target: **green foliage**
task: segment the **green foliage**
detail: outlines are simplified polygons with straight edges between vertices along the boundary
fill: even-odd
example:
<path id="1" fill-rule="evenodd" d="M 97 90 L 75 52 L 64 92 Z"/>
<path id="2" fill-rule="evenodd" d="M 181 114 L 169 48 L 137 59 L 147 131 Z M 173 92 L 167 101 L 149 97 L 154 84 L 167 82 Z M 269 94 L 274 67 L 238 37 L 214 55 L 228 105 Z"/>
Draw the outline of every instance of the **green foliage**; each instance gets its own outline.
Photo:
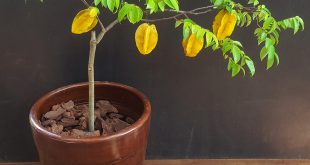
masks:
<path id="1" fill-rule="evenodd" d="M 230 12 L 235 11 L 234 8 L 236 7 L 236 3 L 234 1 L 230 0 L 210 0 L 210 2 L 214 5 L 216 9 L 225 9 L 229 12 L 232 13 Z"/>
<path id="2" fill-rule="evenodd" d="M 239 11 L 241 12 L 237 12 L 237 26 L 241 27 L 245 26 L 247 27 L 251 24 L 252 20 L 252 19 L 251 15 L 247 12 L 245 12 Z"/>
<path id="3" fill-rule="evenodd" d="M 165 11 L 166 6 L 167 6 L 176 11 L 179 11 L 179 5 L 178 0 L 146 0 L 146 6 L 147 4 L 146 8 L 149 9 L 151 14 L 154 13 L 158 12 L 159 10 L 163 12 L 164 11 Z"/>
<path id="4" fill-rule="evenodd" d="M 208 29 L 197 24 L 188 17 L 192 14 L 187 15 L 179 10 L 179 0 L 145 0 L 145 11 L 135 4 L 131 4 L 121 0 L 94 0 L 92 5 L 96 6 L 100 5 L 117 15 L 118 22 L 121 22 L 126 19 L 133 24 L 140 22 L 142 20 L 144 13 L 152 14 L 158 12 L 172 11 L 179 15 L 183 13 L 183 18 L 186 17 L 186 19 L 180 19 L 176 17 L 170 17 L 176 19 L 175 26 L 176 28 L 183 25 L 183 40 L 185 40 L 192 34 L 197 34 L 197 40 L 201 40 L 203 38 L 205 46 L 203 47 L 207 48 L 211 47 L 214 50 L 221 50 L 223 54 L 224 58 L 228 60 L 227 70 L 232 72 L 231 73 L 233 77 L 242 71 L 245 75 L 247 70 L 252 77 L 255 73 L 255 68 L 254 63 L 250 57 L 246 55 L 240 42 L 227 38 L 221 41 L 219 41 L 214 33 Z M 217 10 L 225 9 L 226 10 L 237 17 L 237 27 L 247 27 L 254 23 L 258 26 L 257 27 L 254 32 L 258 42 L 262 47 L 260 51 L 260 61 L 266 60 L 266 68 L 269 69 L 276 64 L 279 65 L 279 56 L 276 51 L 276 47 L 279 43 L 279 37 L 282 30 L 292 29 L 295 35 L 300 30 L 304 30 L 304 21 L 298 16 L 293 17 L 278 21 L 277 19 L 273 17 L 269 9 L 263 4 L 261 4 L 259 0 L 246 0 L 246 6 L 233 0 L 210 0 L 212 9 Z M 199 15 L 196 13 L 203 13 L 203 10 L 198 9 L 194 15 Z"/>
<path id="5" fill-rule="evenodd" d="M 182 23 L 183 25 L 183 40 L 186 40 L 190 35 L 191 34 L 195 33 L 197 34 L 197 38 L 199 41 L 202 37 L 204 38 L 205 48 L 212 47 L 213 51 L 214 50 L 220 49 L 222 52 L 225 59 L 228 59 L 228 64 L 227 69 L 232 72 L 231 73 L 233 77 L 237 75 L 241 70 L 245 76 L 246 70 L 243 68 L 246 67 L 250 71 L 250 75 L 253 76 L 255 73 L 255 68 L 254 63 L 250 57 L 246 55 L 244 51 L 242 50 L 243 46 L 242 45 L 239 41 L 235 41 L 228 38 L 227 38 L 220 42 L 217 38 L 214 33 L 209 30 L 198 25 L 193 21 L 190 19 L 185 19 L 183 20 L 177 20 L 176 23 L 176 27 L 179 27 Z"/>
<path id="6" fill-rule="evenodd" d="M 255 68 L 254 63 L 250 57 L 246 55 L 244 51 L 242 50 L 243 48 L 242 44 L 238 41 L 235 41 L 229 38 L 227 38 L 220 42 L 221 50 L 225 59 L 228 59 L 228 63 L 227 68 L 228 71 L 231 71 L 232 77 L 236 76 L 241 70 L 245 76 L 246 72 L 246 70 L 244 69 L 245 65 L 250 72 L 250 74 L 252 77 L 255 73 Z"/>
<path id="7" fill-rule="evenodd" d="M 215 50 L 219 48 L 219 42 L 217 38 L 214 33 L 207 29 L 202 27 L 194 22 L 193 20 L 189 19 L 185 19 L 183 20 L 177 20 L 176 22 L 176 26 L 174 27 L 177 27 L 183 24 L 183 40 L 185 40 L 192 34 L 196 33 L 197 35 L 197 40 L 199 40 L 202 38 L 204 38 L 205 48 L 212 46 L 212 49 Z"/>
<path id="8" fill-rule="evenodd" d="M 120 5 L 120 0 L 94 0 L 94 2 L 95 6 L 99 5 L 101 3 L 102 6 L 109 9 L 111 12 L 116 12 L 118 9 Z"/>
<path id="9" fill-rule="evenodd" d="M 138 6 L 134 4 L 130 4 L 126 2 L 125 1 L 124 5 L 123 5 L 118 13 L 118 21 L 120 22 L 126 18 L 133 24 L 134 24 L 140 21 L 143 17 L 143 13 L 142 9 Z"/>
<path id="10" fill-rule="evenodd" d="M 304 28 L 304 23 L 302 19 L 298 16 L 282 20 L 283 21 L 278 21 L 273 17 L 272 16 L 270 12 L 265 6 L 266 5 L 258 5 L 257 10 L 253 13 L 252 18 L 257 21 L 258 26 L 259 26 L 254 32 L 255 36 L 256 36 L 258 41 L 258 45 L 259 45 L 264 42 L 265 44 L 263 48 L 261 49 L 260 56 L 261 61 L 262 61 L 267 58 L 267 63 L 266 68 L 269 69 L 273 66 L 275 61 L 276 61 L 277 65 L 279 64 L 279 57 L 275 49 L 275 45 L 279 44 L 279 34 L 281 30 L 281 28 L 284 30 L 288 29 L 292 29 L 294 30 L 294 34 L 298 32 L 301 26 L 302 31 Z M 259 25 L 260 23 L 263 25 Z"/>
<path id="11" fill-rule="evenodd" d="M 259 1 L 257 0 L 248 0 L 248 4 L 253 4 L 255 6 L 259 4 Z"/>
<path id="12" fill-rule="evenodd" d="M 217 6 L 225 6 L 229 5 L 234 1 L 230 0 L 210 0 L 211 3 Z"/>
<path id="13" fill-rule="evenodd" d="M 295 16 L 295 17 L 290 18 L 282 20 L 282 21 L 277 22 L 279 26 L 283 28 L 284 30 L 288 29 L 292 29 L 294 30 L 294 34 L 296 34 L 299 30 L 301 26 L 302 31 L 303 29 L 304 31 L 304 22 L 299 16 Z"/>

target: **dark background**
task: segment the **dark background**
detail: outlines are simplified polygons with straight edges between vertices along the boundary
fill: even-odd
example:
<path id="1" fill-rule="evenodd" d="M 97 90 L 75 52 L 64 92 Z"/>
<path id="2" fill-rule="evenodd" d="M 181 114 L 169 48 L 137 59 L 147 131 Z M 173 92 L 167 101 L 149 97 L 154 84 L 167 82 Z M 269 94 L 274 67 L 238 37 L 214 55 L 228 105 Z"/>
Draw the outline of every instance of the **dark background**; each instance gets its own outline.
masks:
<path id="1" fill-rule="evenodd" d="M 260 50 L 253 35 L 254 24 L 249 28 L 237 28 L 232 38 L 240 41 L 245 45 L 245 50 L 256 62 L 257 73 L 254 78 L 240 76 L 232 79 L 226 69 L 226 63 L 219 52 L 214 53 L 210 50 L 204 50 L 197 58 L 191 59 L 185 57 L 181 45 L 182 34 L 181 29 L 174 29 L 174 22 L 164 22 L 156 25 L 159 32 L 159 43 L 152 55 L 145 57 L 138 54 L 134 42 L 134 33 L 137 26 L 125 22 L 115 27 L 108 35 L 98 49 L 96 61 L 96 80 L 121 82 L 136 87 L 145 93 L 151 99 L 153 108 L 151 130 L 147 157 L 151 159 L 182 158 L 310 158 L 310 59 L 309 48 L 310 32 L 306 25 L 306 30 L 293 36 L 292 31 L 281 33 L 281 41 L 277 49 L 281 59 L 281 65 L 267 72 L 265 68 L 266 63 L 260 63 L 258 58 Z M 42 4 L 35 0 L 27 0 L 26 5 L 24 0 L 0 0 L 0 7 L 0 123 L 0 162 L 13 161 L 34 161 L 38 159 L 28 123 L 28 114 L 31 106 L 37 98 L 49 91 L 65 85 L 78 82 L 87 81 L 87 67 L 89 34 L 83 35 L 74 35 L 70 33 L 71 22 L 74 16 L 84 6 L 77 0 L 47 0 Z M 300 15 L 306 23 L 310 22 L 309 1 L 305 0 L 262 0 L 271 10 L 277 19 Z M 208 4 L 208 0 L 181 1 L 182 9 L 189 9 Z M 210 28 L 215 12 L 200 18 L 193 18 L 199 23 Z M 109 22 L 113 19 L 110 15 L 103 20 L 104 24 Z M 104 12 L 100 15 L 108 15 Z"/>

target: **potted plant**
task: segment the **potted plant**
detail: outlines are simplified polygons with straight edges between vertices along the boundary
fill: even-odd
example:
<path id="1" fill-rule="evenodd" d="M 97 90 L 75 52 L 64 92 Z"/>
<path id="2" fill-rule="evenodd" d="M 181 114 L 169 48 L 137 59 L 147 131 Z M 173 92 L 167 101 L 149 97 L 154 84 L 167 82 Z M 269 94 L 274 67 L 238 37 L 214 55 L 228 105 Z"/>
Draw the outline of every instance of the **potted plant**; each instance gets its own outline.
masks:
<path id="1" fill-rule="evenodd" d="M 94 65 L 96 48 L 101 42 L 106 33 L 123 21 L 128 21 L 133 24 L 141 23 L 135 33 L 135 40 L 138 51 L 143 55 L 148 55 L 155 49 L 158 39 L 158 33 L 156 27 L 153 23 L 161 21 L 175 21 L 175 27 L 183 26 L 183 37 L 182 44 L 186 57 L 193 58 L 204 48 L 210 48 L 215 51 L 221 51 L 227 63 L 227 70 L 231 72 L 233 78 L 241 72 L 244 76 L 248 71 L 252 77 L 255 73 L 254 63 L 244 50 L 241 42 L 229 38 L 236 27 L 247 27 L 253 23 L 256 27 L 254 34 L 258 41 L 258 45 L 262 45 L 260 53 L 260 59 L 267 62 L 266 68 L 270 69 L 275 63 L 279 65 L 279 58 L 275 48 L 279 41 L 279 34 L 282 30 L 293 29 L 294 33 L 304 29 L 304 21 L 298 16 L 281 20 L 274 18 L 266 6 L 257 0 L 248 0 L 246 4 L 237 3 L 232 0 L 210 0 L 210 4 L 203 4 L 197 8 L 189 10 L 180 10 L 178 0 L 143 0 L 144 6 L 132 3 L 121 0 L 80 0 L 86 6 L 74 17 L 72 25 L 72 33 L 77 34 L 91 33 L 88 69 L 88 82 L 66 86 L 55 90 L 40 98 L 33 106 L 30 113 L 30 122 L 34 138 L 39 154 L 41 163 L 45 165 L 108 165 L 112 164 L 135 165 L 142 165 L 144 160 L 150 121 L 151 106 L 147 97 L 136 89 L 125 85 L 109 82 L 95 82 L 94 75 Z M 217 12 L 211 30 L 194 22 L 191 17 L 206 15 L 211 12 Z M 106 26 L 100 20 L 100 10 L 109 10 L 118 17 Z M 162 12 L 170 14 L 159 18 L 155 15 Z M 94 29 L 98 24 L 101 29 L 98 34 Z"/>

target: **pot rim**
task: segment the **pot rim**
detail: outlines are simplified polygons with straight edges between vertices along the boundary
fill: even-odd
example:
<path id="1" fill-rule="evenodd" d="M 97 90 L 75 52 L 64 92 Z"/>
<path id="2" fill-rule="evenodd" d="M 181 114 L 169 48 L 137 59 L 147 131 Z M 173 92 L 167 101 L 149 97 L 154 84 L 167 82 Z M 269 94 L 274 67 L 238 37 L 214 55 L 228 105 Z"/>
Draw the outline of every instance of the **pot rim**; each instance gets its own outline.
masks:
<path id="1" fill-rule="evenodd" d="M 61 136 L 48 131 L 40 124 L 39 119 L 36 119 L 35 114 L 38 110 L 42 103 L 48 98 L 52 96 L 56 93 L 66 90 L 70 88 L 79 87 L 83 86 L 88 85 L 88 82 L 77 83 L 61 87 L 49 92 L 43 96 L 39 98 L 31 108 L 29 116 L 29 119 L 31 127 L 35 129 L 38 132 L 54 140 L 61 141 L 68 143 L 93 143 L 105 141 L 108 141 L 112 139 L 117 138 L 129 133 L 133 132 L 144 125 L 145 122 L 150 118 L 151 110 L 151 105 L 149 99 L 141 92 L 135 88 L 122 84 L 113 82 L 103 81 L 95 81 L 95 85 L 102 85 L 111 86 L 124 89 L 125 90 L 129 91 L 135 95 L 142 101 L 144 108 L 144 110 L 140 118 L 133 124 L 117 132 L 111 134 L 107 136 L 80 138 L 76 138 Z"/>

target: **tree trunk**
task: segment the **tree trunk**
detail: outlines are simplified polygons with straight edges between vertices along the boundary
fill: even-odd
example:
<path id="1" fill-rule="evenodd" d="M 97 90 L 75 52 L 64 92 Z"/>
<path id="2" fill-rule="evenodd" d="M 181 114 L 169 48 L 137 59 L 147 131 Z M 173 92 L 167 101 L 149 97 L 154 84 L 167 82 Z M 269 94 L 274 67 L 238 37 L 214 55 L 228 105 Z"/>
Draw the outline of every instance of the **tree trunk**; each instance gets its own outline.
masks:
<path id="1" fill-rule="evenodd" d="M 91 32 L 90 49 L 89 53 L 88 72 L 89 90 L 89 102 L 88 121 L 88 128 L 90 132 L 93 132 L 94 130 L 94 120 L 95 116 L 94 116 L 95 98 L 94 79 L 94 64 L 96 49 L 97 43 L 95 30 Z"/>

